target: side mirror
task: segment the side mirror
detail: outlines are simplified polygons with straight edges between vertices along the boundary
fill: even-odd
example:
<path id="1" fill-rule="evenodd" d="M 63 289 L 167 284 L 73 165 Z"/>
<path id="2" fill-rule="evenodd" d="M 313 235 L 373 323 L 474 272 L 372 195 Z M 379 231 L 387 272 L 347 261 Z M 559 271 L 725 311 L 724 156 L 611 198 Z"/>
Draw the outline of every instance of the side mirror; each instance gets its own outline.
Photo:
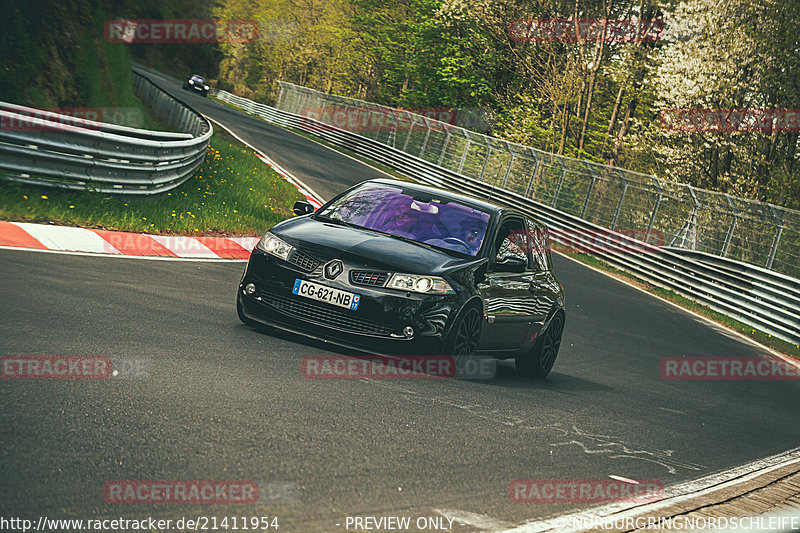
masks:
<path id="1" fill-rule="evenodd" d="M 510 256 L 501 261 L 496 263 L 495 271 L 500 272 L 523 273 L 527 270 L 527 259 Z"/>
<path id="2" fill-rule="evenodd" d="M 293 211 L 296 215 L 300 216 L 308 214 L 313 213 L 315 210 L 314 206 L 310 203 L 306 201 L 296 201 L 293 207 Z"/>

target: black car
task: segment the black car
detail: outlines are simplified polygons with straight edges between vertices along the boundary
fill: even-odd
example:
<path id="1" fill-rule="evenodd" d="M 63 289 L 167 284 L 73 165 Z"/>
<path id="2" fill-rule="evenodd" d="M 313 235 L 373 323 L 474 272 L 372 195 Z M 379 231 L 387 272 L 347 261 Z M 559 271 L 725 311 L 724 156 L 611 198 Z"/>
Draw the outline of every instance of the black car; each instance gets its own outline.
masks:
<path id="1" fill-rule="evenodd" d="M 207 95 L 210 87 L 207 81 L 203 77 L 196 75 L 192 75 L 183 85 L 183 90 L 190 90 L 200 92 L 205 98 Z"/>
<path id="2" fill-rule="evenodd" d="M 528 376 L 546 376 L 552 368 L 560 346 L 565 317 L 563 288 L 553 274 L 548 231 L 542 223 L 509 209 L 437 189 L 391 180 L 378 179 L 361 183 L 334 198 L 315 212 L 312 204 L 297 201 L 293 210 L 300 216 L 275 225 L 261 239 L 251 255 L 240 282 L 236 300 L 239 317 L 246 325 L 268 325 L 357 349 L 385 354 L 439 354 L 463 356 L 479 353 L 502 359 L 515 357 L 518 371 Z"/>

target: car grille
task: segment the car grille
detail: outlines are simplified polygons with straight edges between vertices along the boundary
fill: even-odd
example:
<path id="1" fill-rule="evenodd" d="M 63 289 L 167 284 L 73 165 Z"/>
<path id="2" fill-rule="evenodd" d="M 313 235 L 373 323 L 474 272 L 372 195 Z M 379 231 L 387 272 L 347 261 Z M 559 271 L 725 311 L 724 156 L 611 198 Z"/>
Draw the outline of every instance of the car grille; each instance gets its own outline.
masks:
<path id="1" fill-rule="evenodd" d="M 358 271 L 350 271 L 350 280 L 352 284 L 372 286 L 382 286 L 385 284 L 388 277 L 388 273 L 384 272 Z"/>
<path id="2" fill-rule="evenodd" d="M 291 297 L 280 295 L 265 291 L 259 291 L 258 295 L 266 305 L 283 314 L 306 322 L 310 322 L 353 333 L 383 336 L 389 336 L 393 331 L 383 322 L 361 318 L 355 315 L 356 312 L 339 309 L 325 304 L 319 304 L 309 301 L 305 301 L 299 297 Z"/>
<path id="3" fill-rule="evenodd" d="M 294 250 L 294 251 L 289 259 L 289 261 L 304 270 L 310 272 L 316 269 L 320 262 L 314 258 L 307 254 L 298 250 Z"/>

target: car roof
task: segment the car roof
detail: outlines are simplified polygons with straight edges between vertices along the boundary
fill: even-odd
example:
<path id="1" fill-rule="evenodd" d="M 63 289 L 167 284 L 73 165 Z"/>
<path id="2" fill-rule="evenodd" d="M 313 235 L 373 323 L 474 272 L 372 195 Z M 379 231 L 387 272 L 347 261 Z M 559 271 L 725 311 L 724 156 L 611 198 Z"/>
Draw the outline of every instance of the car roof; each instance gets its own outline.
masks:
<path id="1" fill-rule="evenodd" d="M 532 221 L 543 229 L 545 226 L 541 221 L 529 215 L 524 214 L 517 210 L 503 207 L 478 199 L 441 189 L 403 181 L 384 178 L 378 178 L 369 180 L 363 183 L 380 183 L 409 188 L 437 195 L 461 202 L 472 207 L 476 207 L 490 213 L 498 215 L 501 218 L 509 215 L 513 215 L 525 218 Z"/>

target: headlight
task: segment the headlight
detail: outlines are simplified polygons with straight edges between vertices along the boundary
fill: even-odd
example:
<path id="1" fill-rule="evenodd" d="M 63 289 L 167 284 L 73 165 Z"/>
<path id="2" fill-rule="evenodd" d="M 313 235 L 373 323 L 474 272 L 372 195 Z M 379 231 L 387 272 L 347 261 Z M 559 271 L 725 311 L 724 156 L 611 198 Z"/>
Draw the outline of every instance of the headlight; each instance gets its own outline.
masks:
<path id="1" fill-rule="evenodd" d="M 287 261 L 289 255 L 294 248 L 269 232 L 268 232 L 259 240 L 257 247 L 258 248 L 267 253 Z"/>
<path id="2" fill-rule="evenodd" d="M 190 84 L 194 84 L 194 81 L 190 79 L 188 82 Z"/>
<path id="3" fill-rule="evenodd" d="M 207 85 L 205 85 L 204 88 L 205 90 L 209 90 L 209 86 Z"/>
<path id="4" fill-rule="evenodd" d="M 387 284 L 387 288 L 427 294 L 452 294 L 454 292 L 450 285 L 442 278 L 434 276 L 429 276 L 405 274 L 393 274 Z"/>

